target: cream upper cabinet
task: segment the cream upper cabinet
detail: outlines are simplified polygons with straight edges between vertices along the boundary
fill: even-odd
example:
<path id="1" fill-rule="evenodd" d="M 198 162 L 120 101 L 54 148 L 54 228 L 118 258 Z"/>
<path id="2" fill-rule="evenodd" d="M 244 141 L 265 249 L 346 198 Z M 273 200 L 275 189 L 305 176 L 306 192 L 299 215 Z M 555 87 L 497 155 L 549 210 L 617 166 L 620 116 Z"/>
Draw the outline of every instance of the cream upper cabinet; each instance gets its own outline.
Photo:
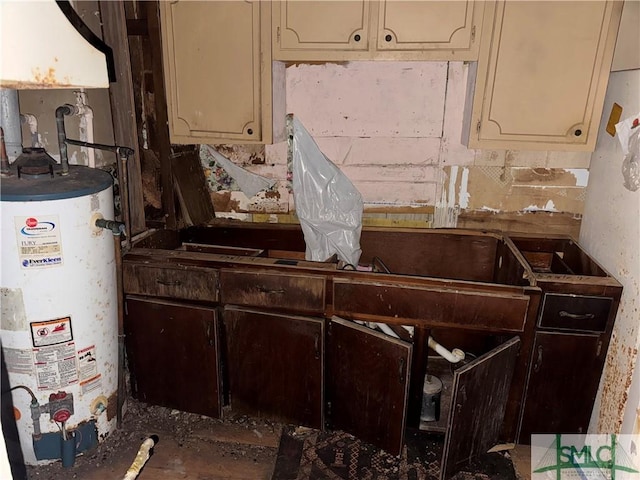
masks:
<path id="1" fill-rule="evenodd" d="M 324 52 L 367 51 L 369 47 L 369 22 L 371 2 L 366 0 L 356 1 L 349 0 L 339 1 L 292 1 L 277 1 L 273 3 L 274 32 L 276 39 L 274 43 L 274 57 L 280 59 L 300 59 L 300 55 L 306 52 Z"/>
<path id="2" fill-rule="evenodd" d="M 479 37 L 485 1 L 382 0 L 378 1 L 367 0 L 355 1 L 350 0 L 332 1 L 281 0 L 273 2 L 273 59 L 295 61 L 310 61 L 387 60 L 473 60 L 477 58 Z"/>
<path id="3" fill-rule="evenodd" d="M 592 151 L 595 146 L 623 2 L 587 1 L 505 1 L 489 7 L 485 13 L 485 32 L 480 49 L 470 121 L 468 146 L 474 148 L 535 150 L 579 150 Z"/>
<path id="4" fill-rule="evenodd" d="M 160 3 L 164 74 L 167 97 L 170 138 L 172 143 L 269 143 L 273 140 L 272 101 L 273 72 L 270 51 L 271 15 L 269 2 L 251 1 L 171 1 Z"/>
<path id="5" fill-rule="evenodd" d="M 421 58 L 429 59 L 429 53 L 446 52 L 450 59 L 467 60 L 477 59 L 479 41 L 475 40 L 482 22 L 482 15 L 484 11 L 484 2 L 471 0 L 467 1 L 407 1 L 387 0 L 380 2 L 377 28 L 376 43 L 377 50 L 394 52 L 413 51 L 422 53 Z"/>

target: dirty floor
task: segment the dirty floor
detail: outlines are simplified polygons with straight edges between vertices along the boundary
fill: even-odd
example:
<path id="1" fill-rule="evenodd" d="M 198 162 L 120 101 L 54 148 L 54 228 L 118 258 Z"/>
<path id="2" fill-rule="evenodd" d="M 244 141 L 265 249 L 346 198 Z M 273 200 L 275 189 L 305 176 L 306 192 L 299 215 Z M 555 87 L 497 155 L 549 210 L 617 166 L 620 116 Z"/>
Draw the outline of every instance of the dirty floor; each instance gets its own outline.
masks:
<path id="1" fill-rule="evenodd" d="M 113 432 L 94 452 L 78 457 L 74 467 L 66 469 L 59 463 L 43 466 L 27 468 L 28 480 L 120 480 L 131 464 L 143 440 L 153 433 L 160 438 L 151 457 L 137 479 L 145 480 L 270 480 L 274 468 L 282 425 L 276 423 L 239 416 L 226 412 L 225 420 L 219 420 L 160 407 L 150 406 L 130 399 L 127 406 L 122 428 Z M 529 449 L 518 446 L 512 455 L 518 477 L 524 480 L 529 479 L 529 468 L 526 462 Z"/>

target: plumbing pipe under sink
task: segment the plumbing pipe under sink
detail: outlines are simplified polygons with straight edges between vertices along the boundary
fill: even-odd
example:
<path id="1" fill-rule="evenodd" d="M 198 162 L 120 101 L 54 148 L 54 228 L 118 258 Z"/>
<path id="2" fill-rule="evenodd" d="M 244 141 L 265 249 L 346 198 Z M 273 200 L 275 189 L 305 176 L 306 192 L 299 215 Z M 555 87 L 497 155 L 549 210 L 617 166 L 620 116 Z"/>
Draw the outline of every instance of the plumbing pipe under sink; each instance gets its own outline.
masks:
<path id="1" fill-rule="evenodd" d="M 465 359 L 465 353 L 461 349 L 455 348 L 450 351 L 434 340 L 430 335 L 428 338 L 428 346 L 438 354 L 451 363 L 458 363 Z M 371 328 L 377 327 L 383 332 L 395 338 L 399 338 L 397 334 L 387 325 L 383 323 L 369 322 L 357 322 L 360 323 L 364 323 Z"/>

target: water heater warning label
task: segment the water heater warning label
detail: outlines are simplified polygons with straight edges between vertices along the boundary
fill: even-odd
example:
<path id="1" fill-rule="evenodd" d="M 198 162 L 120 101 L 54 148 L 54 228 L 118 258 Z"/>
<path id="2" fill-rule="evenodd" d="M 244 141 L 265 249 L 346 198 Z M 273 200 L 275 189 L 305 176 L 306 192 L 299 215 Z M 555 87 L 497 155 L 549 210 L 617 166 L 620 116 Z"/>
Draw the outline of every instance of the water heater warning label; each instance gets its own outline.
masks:
<path id="1" fill-rule="evenodd" d="M 40 348 L 34 348 L 33 351 L 35 363 L 36 377 L 39 390 L 51 390 L 61 388 L 78 383 L 78 377 L 77 360 L 74 341 L 64 344 L 52 345 Z"/>
<path id="2" fill-rule="evenodd" d="M 73 339 L 70 316 L 57 319 L 30 323 L 33 343 L 33 347 L 40 347 L 68 342 Z"/>
<path id="3" fill-rule="evenodd" d="M 60 230 L 59 219 L 57 215 L 49 215 L 45 216 L 15 217 L 14 219 L 16 230 L 20 263 L 23 269 L 27 269 L 40 268 L 61 265 L 63 261 Z"/>

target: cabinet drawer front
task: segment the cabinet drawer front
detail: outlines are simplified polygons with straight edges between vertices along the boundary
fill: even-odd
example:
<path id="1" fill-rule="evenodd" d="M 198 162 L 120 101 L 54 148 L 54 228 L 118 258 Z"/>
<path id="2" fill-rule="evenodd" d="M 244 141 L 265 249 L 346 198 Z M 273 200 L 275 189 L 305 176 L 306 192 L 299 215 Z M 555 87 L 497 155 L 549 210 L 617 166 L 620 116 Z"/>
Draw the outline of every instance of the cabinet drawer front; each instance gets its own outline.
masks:
<path id="1" fill-rule="evenodd" d="M 545 294 L 539 323 L 540 327 L 557 329 L 601 332 L 606 330 L 606 326 L 613 299 L 609 297 L 601 297 L 561 294 Z"/>
<path id="2" fill-rule="evenodd" d="M 219 298 L 218 289 L 218 270 L 197 267 L 153 266 L 147 265 L 125 264 L 123 268 L 124 272 L 124 285 L 125 293 L 180 299 L 218 302 Z"/>
<path id="3" fill-rule="evenodd" d="M 251 271 L 224 270 L 220 272 L 221 297 L 223 303 L 246 306 L 262 307 L 323 314 L 325 305 L 325 280 L 324 276 L 298 275 L 279 273 L 268 273 Z"/>
<path id="4" fill-rule="evenodd" d="M 450 288 L 346 281 L 335 279 L 334 284 L 334 304 L 335 314 L 370 321 L 450 327 L 463 327 L 469 329 L 516 332 L 523 331 L 529 304 L 529 297 L 525 295 L 501 293 L 491 293 L 484 291 L 463 290 L 454 287 Z"/>

